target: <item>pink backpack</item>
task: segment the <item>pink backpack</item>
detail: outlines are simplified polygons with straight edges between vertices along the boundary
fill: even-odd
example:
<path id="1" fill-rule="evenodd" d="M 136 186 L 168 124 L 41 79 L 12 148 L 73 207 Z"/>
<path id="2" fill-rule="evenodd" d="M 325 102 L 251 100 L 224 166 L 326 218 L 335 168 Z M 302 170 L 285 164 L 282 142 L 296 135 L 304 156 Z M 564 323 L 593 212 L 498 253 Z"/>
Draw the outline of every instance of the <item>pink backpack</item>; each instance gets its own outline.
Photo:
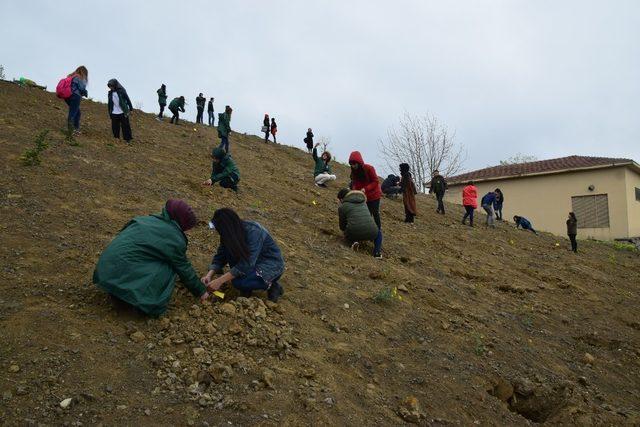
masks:
<path id="1" fill-rule="evenodd" d="M 72 93 L 71 86 L 74 75 L 61 79 L 56 87 L 56 93 L 59 98 L 63 99 L 67 99 L 71 97 Z"/>

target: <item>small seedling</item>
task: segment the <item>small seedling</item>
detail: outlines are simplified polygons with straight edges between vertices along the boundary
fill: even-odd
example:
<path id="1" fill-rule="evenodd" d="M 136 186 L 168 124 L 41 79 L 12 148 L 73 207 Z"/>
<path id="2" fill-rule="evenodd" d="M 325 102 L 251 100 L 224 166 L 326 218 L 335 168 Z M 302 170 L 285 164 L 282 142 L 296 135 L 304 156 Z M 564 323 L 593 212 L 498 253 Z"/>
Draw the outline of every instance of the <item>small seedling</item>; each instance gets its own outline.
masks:
<path id="1" fill-rule="evenodd" d="M 39 165 L 41 162 L 40 153 L 45 150 L 48 146 L 47 137 L 49 130 L 42 130 L 36 137 L 34 141 L 34 147 L 26 150 L 22 155 L 21 158 L 23 165 L 28 166 L 32 166 Z"/>
<path id="2" fill-rule="evenodd" d="M 396 287 L 390 288 L 392 287 L 383 287 L 372 299 L 377 303 L 387 303 L 391 302 L 395 300 L 402 301 L 402 296 L 398 294 L 398 291 Z"/>
<path id="3" fill-rule="evenodd" d="M 482 356 L 486 352 L 486 348 L 482 340 L 483 336 L 479 334 L 475 334 L 475 346 L 474 353 L 478 356 Z"/>

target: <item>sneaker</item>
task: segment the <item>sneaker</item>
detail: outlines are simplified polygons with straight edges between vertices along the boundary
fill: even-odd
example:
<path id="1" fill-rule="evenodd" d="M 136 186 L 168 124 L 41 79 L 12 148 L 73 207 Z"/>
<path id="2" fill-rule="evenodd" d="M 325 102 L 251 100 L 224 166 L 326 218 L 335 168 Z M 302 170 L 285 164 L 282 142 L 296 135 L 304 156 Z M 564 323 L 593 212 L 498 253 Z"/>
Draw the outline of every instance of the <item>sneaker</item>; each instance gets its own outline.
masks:
<path id="1" fill-rule="evenodd" d="M 280 297 L 284 294 L 284 290 L 280 284 L 277 281 L 272 283 L 268 291 L 268 297 L 269 301 L 276 302 L 277 302 Z"/>
<path id="2" fill-rule="evenodd" d="M 374 253 L 373 256 L 376 259 L 382 259 L 382 254 L 380 253 Z"/>
<path id="3" fill-rule="evenodd" d="M 357 251 L 359 248 L 359 242 L 354 242 L 351 246 L 351 248 L 353 251 Z"/>

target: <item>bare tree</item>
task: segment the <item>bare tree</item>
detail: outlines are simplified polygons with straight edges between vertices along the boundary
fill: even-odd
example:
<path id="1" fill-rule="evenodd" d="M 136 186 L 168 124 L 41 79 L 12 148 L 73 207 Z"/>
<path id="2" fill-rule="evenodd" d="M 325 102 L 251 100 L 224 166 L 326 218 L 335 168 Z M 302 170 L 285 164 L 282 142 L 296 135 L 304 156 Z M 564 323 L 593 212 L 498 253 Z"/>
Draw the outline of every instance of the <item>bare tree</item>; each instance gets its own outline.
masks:
<path id="1" fill-rule="evenodd" d="M 532 155 L 526 155 L 521 153 L 517 153 L 517 154 L 505 160 L 500 160 L 500 165 L 506 165 L 526 163 L 536 161 L 538 160 L 536 156 Z"/>
<path id="2" fill-rule="evenodd" d="M 409 163 L 417 186 L 420 191 L 424 192 L 428 186 L 433 172 L 437 170 L 444 176 L 451 176 L 461 171 L 466 157 L 466 151 L 455 142 L 455 132 L 451 131 L 433 115 L 418 116 L 405 112 L 403 116 L 399 118 L 397 126 L 392 126 L 387 132 L 387 138 L 378 143 L 387 167 L 392 170 L 397 170 L 400 163 Z"/>
<path id="3" fill-rule="evenodd" d="M 2 65 L 0 65 L 0 80 L 4 80 L 6 76 L 5 77 L 4 66 Z"/>
<path id="4" fill-rule="evenodd" d="M 321 148 L 321 152 L 327 151 L 327 149 L 331 142 L 331 138 L 326 136 L 319 136 L 318 141 L 319 145 Z"/>

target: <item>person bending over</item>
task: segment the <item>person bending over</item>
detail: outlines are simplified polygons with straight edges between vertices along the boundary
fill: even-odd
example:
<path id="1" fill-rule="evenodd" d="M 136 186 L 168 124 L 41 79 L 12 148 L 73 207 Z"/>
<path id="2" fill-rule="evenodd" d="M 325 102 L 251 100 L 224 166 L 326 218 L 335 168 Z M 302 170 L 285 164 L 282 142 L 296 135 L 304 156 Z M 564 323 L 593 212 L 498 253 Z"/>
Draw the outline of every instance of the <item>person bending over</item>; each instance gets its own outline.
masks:
<path id="1" fill-rule="evenodd" d="M 235 163 L 229 154 L 219 147 L 213 149 L 211 156 L 212 160 L 212 168 L 211 177 L 207 180 L 203 182 L 203 185 L 210 186 L 218 182 L 222 188 L 229 188 L 236 192 L 238 191 L 238 184 L 240 180 L 240 173 Z"/>
<path id="2" fill-rule="evenodd" d="M 381 185 L 381 189 L 384 195 L 391 198 L 395 198 L 398 194 L 402 193 L 402 189 L 400 186 L 400 181 L 401 181 L 400 177 L 394 174 L 389 174 L 385 179 Z"/>

